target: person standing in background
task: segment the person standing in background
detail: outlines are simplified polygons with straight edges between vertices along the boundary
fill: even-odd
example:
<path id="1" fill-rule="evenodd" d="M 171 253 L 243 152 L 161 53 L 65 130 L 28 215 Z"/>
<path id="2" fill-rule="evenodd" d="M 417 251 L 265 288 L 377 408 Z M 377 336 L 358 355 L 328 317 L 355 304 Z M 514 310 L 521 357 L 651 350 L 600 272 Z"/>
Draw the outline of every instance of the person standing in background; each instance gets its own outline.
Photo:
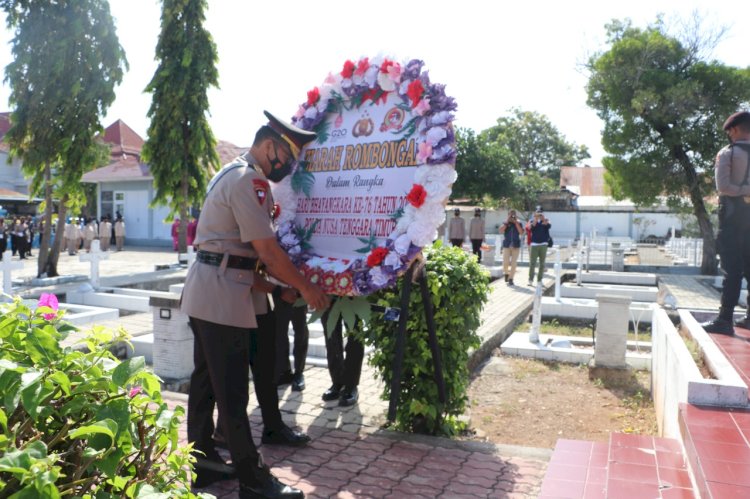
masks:
<path id="1" fill-rule="evenodd" d="M 530 286 L 534 285 L 534 280 L 535 268 L 538 262 L 538 273 L 536 279 L 536 284 L 541 281 L 544 273 L 546 256 L 550 238 L 550 231 L 551 225 L 548 219 L 544 215 L 541 207 L 537 207 L 532 220 L 529 223 L 530 238 L 529 278 L 528 285 Z"/>
<path id="2" fill-rule="evenodd" d="M 470 223 L 469 236 L 472 246 L 472 253 L 477 256 L 477 261 L 481 263 L 481 246 L 484 241 L 485 235 L 485 222 L 481 215 L 481 208 L 475 208 L 474 216 Z"/>
<path id="3" fill-rule="evenodd" d="M 118 217 L 115 222 L 114 226 L 116 246 L 116 251 L 122 251 L 126 234 L 124 221 L 122 217 Z"/>
<path id="4" fill-rule="evenodd" d="M 460 209 L 454 209 L 454 218 L 450 219 L 448 238 L 454 247 L 461 247 L 466 235 L 465 221 L 460 216 Z"/>
<path id="5" fill-rule="evenodd" d="M 112 229 L 112 225 L 107 216 L 103 216 L 100 223 L 99 228 L 99 232 L 100 246 L 102 251 L 108 251 L 110 246 L 111 235 Z"/>
<path id="6" fill-rule="evenodd" d="M 503 260 L 503 270 L 505 282 L 510 286 L 514 286 L 514 276 L 516 272 L 517 262 L 519 256 L 521 243 L 521 236 L 524 232 L 523 227 L 517 218 L 516 211 L 511 209 L 509 212 L 508 218 L 500 227 L 499 231 L 503 236 L 502 248 Z"/>
<path id="7" fill-rule="evenodd" d="M 171 234 L 173 245 L 173 251 L 178 251 L 179 245 L 179 233 L 181 229 L 181 222 L 179 217 L 175 216 L 174 220 L 171 227 Z"/>

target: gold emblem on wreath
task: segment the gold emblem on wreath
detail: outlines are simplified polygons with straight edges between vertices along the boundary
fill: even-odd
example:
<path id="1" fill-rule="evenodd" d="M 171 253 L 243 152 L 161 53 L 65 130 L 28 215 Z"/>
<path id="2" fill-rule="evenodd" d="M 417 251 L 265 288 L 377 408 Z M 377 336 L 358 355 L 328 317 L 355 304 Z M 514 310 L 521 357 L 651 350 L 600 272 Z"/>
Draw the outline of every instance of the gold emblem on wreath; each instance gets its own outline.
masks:
<path id="1" fill-rule="evenodd" d="M 365 136 L 369 136 L 373 133 L 374 129 L 374 124 L 372 120 L 369 116 L 367 112 L 365 112 L 362 118 L 356 122 L 352 130 L 352 135 L 355 137 Z"/>
<path id="2" fill-rule="evenodd" d="M 384 118 L 384 120 L 380 127 L 380 131 L 384 132 L 392 129 L 396 131 L 400 130 L 403 124 L 406 115 L 404 111 L 398 107 L 394 107 L 387 112 Z"/>

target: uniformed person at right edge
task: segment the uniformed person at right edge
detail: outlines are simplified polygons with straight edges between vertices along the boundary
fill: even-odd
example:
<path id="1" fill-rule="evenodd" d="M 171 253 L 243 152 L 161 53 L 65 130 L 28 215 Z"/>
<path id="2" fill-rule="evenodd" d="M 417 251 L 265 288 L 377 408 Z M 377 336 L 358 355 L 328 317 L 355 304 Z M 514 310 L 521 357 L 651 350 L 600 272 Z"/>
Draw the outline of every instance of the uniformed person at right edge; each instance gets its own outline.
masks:
<path id="1" fill-rule="evenodd" d="M 304 144 L 314 139 L 315 135 L 287 124 L 266 113 L 270 123 L 260 128 L 248 153 L 223 168 L 211 181 L 196 232 L 195 245 L 199 248 L 196 259 L 187 276 L 182 296 L 182 311 L 188 315 L 195 339 L 194 364 L 188 403 L 188 440 L 205 456 L 199 456 L 196 463 L 196 487 L 205 486 L 234 472 L 240 483 L 240 498 L 303 498 L 303 492 L 279 482 L 264 464 L 253 441 L 247 415 L 249 366 L 251 336 L 274 332 L 259 330 L 256 315 L 267 316 L 267 294 L 252 287 L 257 278 L 256 265 L 260 262 L 270 274 L 298 290 L 311 308 L 318 310 L 328 308 L 329 300 L 319 287 L 307 281 L 294 266 L 277 242 L 271 216 L 273 205 L 268 180 L 277 182 L 288 175 Z M 233 468 L 226 465 L 215 449 L 212 439 L 214 402 L 218 407 L 218 413 L 232 459 Z M 273 352 L 271 352 L 270 372 L 260 369 L 259 376 L 273 377 Z M 259 345 L 256 361 L 270 357 Z M 275 392 L 275 385 L 266 384 Z"/>
<path id="2" fill-rule="evenodd" d="M 706 332 L 718 334 L 734 335 L 733 314 L 739 299 L 744 268 L 750 268 L 750 112 L 742 111 L 733 114 L 725 121 L 723 128 L 730 141 L 730 145 L 718 153 L 715 165 L 715 177 L 719 199 L 717 247 L 724 276 L 718 317 L 702 324 Z"/>

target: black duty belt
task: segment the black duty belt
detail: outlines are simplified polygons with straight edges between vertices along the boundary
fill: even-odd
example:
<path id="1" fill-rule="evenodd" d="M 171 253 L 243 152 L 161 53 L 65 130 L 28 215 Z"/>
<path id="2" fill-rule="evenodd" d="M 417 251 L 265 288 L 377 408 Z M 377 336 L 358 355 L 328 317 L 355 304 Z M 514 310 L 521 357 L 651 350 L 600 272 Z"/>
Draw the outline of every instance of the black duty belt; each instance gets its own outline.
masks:
<path id="1" fill-rule="evenodd" d="M 259 265 L 260 261 L 255 258 L 244 257 L 235 255 L 228 255 L 227 267 L 236 269 L 249 270 L 256 270 Z M 196 255 L 197 261 L 206 264 L 216 266 L 220 266 L 224 258 L 224 253 L 218 253 L 210 252 L 203 250 L 199 250 Z"/>

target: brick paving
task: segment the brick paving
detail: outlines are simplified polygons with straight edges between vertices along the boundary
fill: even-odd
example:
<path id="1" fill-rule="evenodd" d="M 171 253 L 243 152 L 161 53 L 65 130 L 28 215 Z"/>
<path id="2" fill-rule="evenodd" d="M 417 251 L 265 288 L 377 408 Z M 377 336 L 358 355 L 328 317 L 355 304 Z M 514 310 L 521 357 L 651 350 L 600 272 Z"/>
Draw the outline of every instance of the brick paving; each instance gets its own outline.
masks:
<path id="1" fill-rule="evenodd" d="M 335 402 L 324 403 L 320 397 L 331 382 L 326 368 L 308 366 L 305 372 L 307 388 L 302 392 L 294 392 L 287 386 L 279 390 L 281 410 L 286 423 L 306 431 L 314 439 L 307 447 L 299 449 L 275 446 L 260 446 L 262 455 L 280 479 L 303 490 L 308 497 L 371 498 L 473 498 L 478 497 L 533 498 L 538 496 L 551 450 L 495 445 L 486 443 L 407 434 L 382 429 L 388 404 L 380 398 L 383 386 L 367 363 L 363 369 L 359 402 L 354 406 L 340 409 Z M 472 354 L 472 364 L 477 365 L 486 355 L 486 350 L 497 347 L 519 321 L 525 318 L 533 299 L 533 288 L 525 286 L 508 287 L 501 280 L 493 283 L 479 332 L 485 346 Z M 114 286 L 129 278 L 144 279 L 139 273 L 154 271 L 154 265 L 177 263 L 176 253 L 164 249 L 126 248 L 125 252 L 111 254 L 110 259 L 101 263 L 102 286 Z M 150 313 L 126 315 L 103 325 L 113 328 L 121 326 L 135 335 L 150 332 Z M 62 255 L 59 264 L 60 274 L 88 274 L 88 263 L 79 262 L 77 256 Z M 226 499 L 238 498 L 237 481 L 225 481 L 201 490 Z M 257 404 L 251 403 L 249 417 L 256 441 L 263 430 Z M 29 281 L 36 275 L 36 261 L 25 261 L 25 268 L 13 276 Z M 187 398 L 184 394 L 166 391 L 163 395 L 168 404 L 186 406 Z M 38 296 L 42 289 L 23 285 L 18 291 L 28 296 Z M 50 291 L 60 292 L 80 286 L 80 282 L 50 287 Z M 526 283 L 527 269 L 519 268 L 515 281 Z M 186 426 L 184 421 L 179 431 L 181 442 L 186 443 Z M 544 281 L 545 287 L 552 284 L 550 263 Z M 178 275 L 185 270 L 175 270 L 169 275 Z"/>

